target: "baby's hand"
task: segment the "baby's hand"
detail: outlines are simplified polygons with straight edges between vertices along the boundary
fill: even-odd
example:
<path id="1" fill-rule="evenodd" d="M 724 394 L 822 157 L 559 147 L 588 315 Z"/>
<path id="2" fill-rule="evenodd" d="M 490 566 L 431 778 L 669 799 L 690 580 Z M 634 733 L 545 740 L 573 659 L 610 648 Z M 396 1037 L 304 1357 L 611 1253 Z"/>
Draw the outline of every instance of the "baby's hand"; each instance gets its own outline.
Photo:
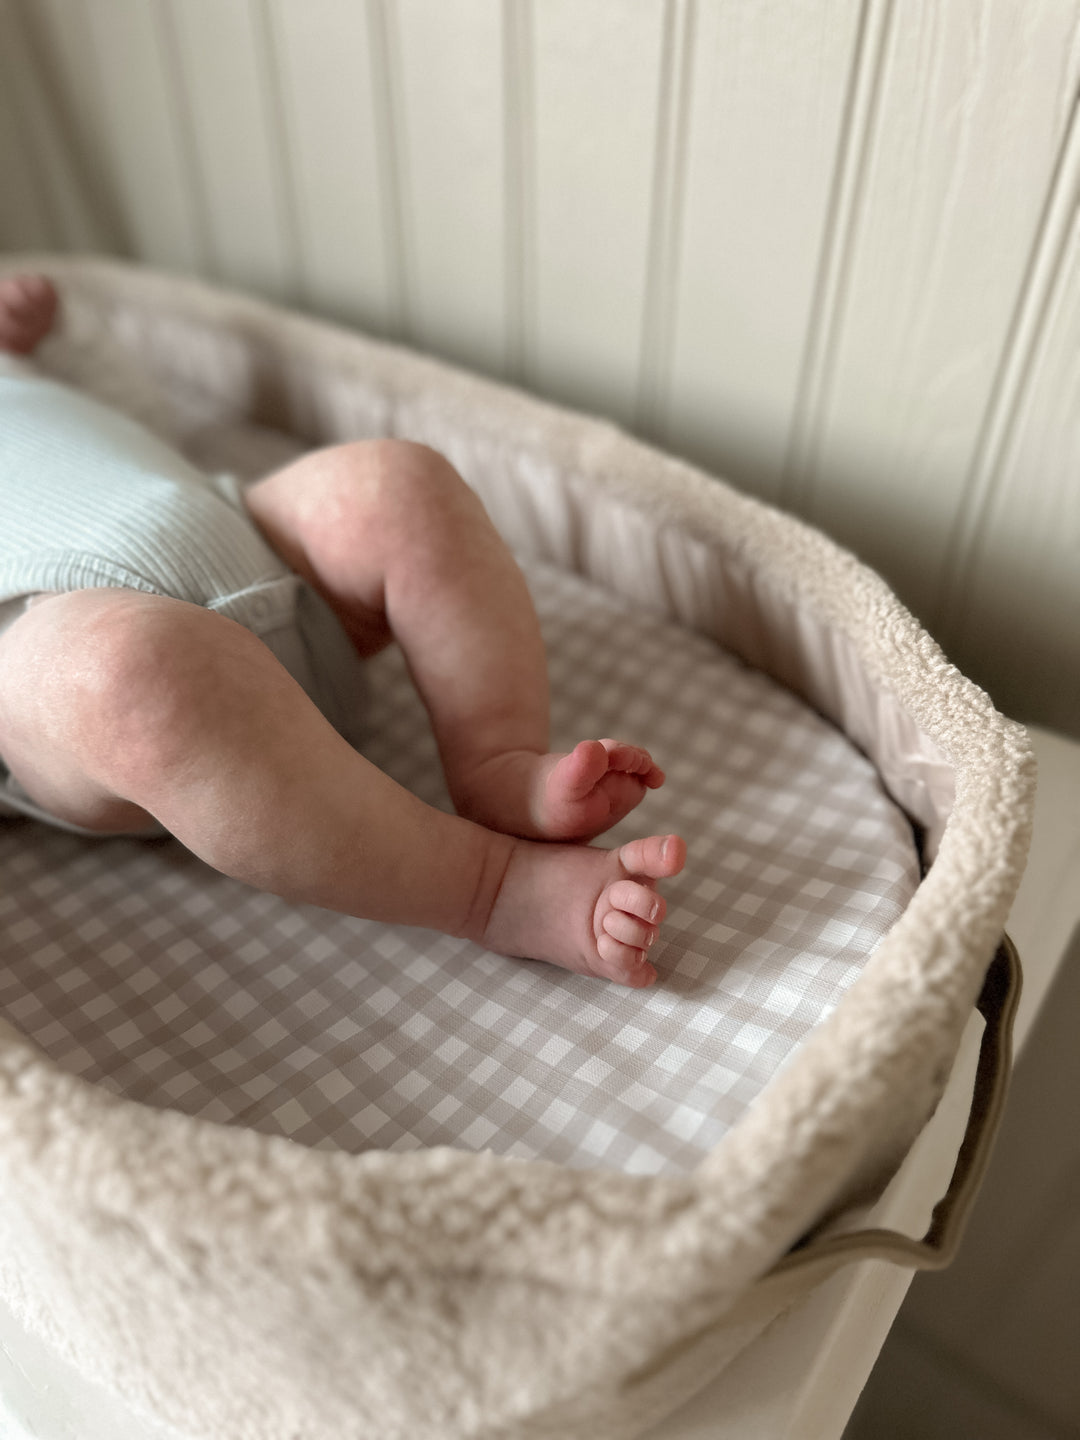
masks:
<path id="1" fill-rule="evenodd" d="M 56 290 L 45 276 L 21 274 L 0 279 L 0 352 L 29 356 L 52 327 L 56 316 L 58 302 Z"/>

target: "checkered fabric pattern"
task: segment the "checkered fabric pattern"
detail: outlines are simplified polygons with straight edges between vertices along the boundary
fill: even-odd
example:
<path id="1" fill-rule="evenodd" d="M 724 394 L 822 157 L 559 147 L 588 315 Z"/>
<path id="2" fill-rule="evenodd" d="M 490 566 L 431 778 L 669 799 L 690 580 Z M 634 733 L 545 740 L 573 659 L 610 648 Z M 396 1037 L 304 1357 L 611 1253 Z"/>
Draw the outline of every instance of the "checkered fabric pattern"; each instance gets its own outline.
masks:
<path id="1" fill-rule="evenodd" d="M 257 893 L 214 873 L 173 841 L 85 840 L 22 819 L 0 820 L 0 933 L 3 937 L 0 1010 L 61 1066 L 136 1100 L 287 1136 L 308 1146 L 398 1150 L 441 1145 L 639 1173 L 678 1172 L 694 1167 L 836 1003 L 908 902 L 920 876 L 912 829 L 852 744 L 785 690 L 699 637 L 559 572 L 530 564 L 529 573 L 550 652 L 555 747 L 568 748 L 579 738 L 614 734 L 648 745 L 668 773 L 667 784 L 608 835 L 613 844 L 643 833 L 679 831 L 690 844 L 686 872 L 664 886 L 670 914 L 652 957 L 662 977 L 653 990 L 638 992 L 487 953 L 465 940 L 343 917 Z M 430 803 L 449 808 L 430 729 L 396 651 L 372 661 L 370 758 Z"/>

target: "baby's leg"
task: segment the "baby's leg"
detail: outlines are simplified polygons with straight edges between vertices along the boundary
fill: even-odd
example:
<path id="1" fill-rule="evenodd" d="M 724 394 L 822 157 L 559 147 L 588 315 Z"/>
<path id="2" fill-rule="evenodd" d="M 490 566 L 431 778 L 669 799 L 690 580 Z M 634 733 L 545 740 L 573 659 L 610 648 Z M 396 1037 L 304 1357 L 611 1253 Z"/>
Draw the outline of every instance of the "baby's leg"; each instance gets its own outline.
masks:
<path id="1" fill-rule="evenodd" d="M 128 591 L 102 589 L 52 596 L 35 604 L 0 636 L 0 755 L 31 797 L 60 817 L 103 833 L 137 828 L 153 816 L 210 865 L 242 881 L 290 899 L 376 920 L 420 925 L 476 940 L 487 947 L 642 986 L 656 977 L 645 956 L 664 910 L 652 882 L 681 869 L 684 847 L 675 837 L 636 842 L 612 853 L 579 845 L 532 844 L 431 809 L 361 757 L 338 735 L 264 645 L 247 630 L 198 606 Z"/>
<path id="2" fill-rule="evenodd" d="M 479 501 L 448 462 L 429 448 L 397 440 L 343 445 L 310 455 L 254 486 L 246 497 L 254 518 L 279 553 L 329 600 L 362 653 L 371 654 L 396 637 L 431 717 L 451 795 L 460 814 L 512 834 L 545 839 L 588 839 L 613 825 L 664 779 L 645 750 L 610 740 L 583 742 L 567 755 L 549 753 L 546 659 L 538 623 L 524 579 Z"/>

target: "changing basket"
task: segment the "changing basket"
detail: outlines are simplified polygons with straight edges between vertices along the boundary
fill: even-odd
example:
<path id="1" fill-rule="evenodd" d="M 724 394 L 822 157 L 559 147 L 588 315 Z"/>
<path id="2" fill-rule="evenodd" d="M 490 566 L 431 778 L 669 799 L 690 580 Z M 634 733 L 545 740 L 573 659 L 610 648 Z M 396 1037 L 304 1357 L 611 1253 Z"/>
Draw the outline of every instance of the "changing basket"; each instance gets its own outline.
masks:
<path id="1" fill-rule="evenodd" d="M 165 398 L 162 427 L 203 466 L 252 476 L 309 447 L 374 436 L 410 437 L 444 451 L 478 493 L 526 568 L 553 654 L 555 721 L 572 738 L 612 730 L 654 746 L 691 834 L 691 877 L 673 886 L 656 987 L 646 996 L 481 952 L 461 942 L 303 911 L 231 886 L 169 840 L 84 840 L 21 818 L 0 819 L 0 928 L 6 952 L 0 996 L 0 1297 L 77 1369 L 192 1440 L 624 1440 L 671 1411 L 832 1267 L 869 1254 L 925 1266 L 947 1260 L 999 1111 L 1018 970 L 1002 929 L 1024 865 L 1034 797 L 1028 738 L 955 669 L 877 576 L 814 530 L 599 422 L 400 349 L 195 282 L 97 258 L 5 257 L 1 268 L 47 271 L 63 291 L 67 327 L 41 362 L 63 377 L 85 334 L 101 334 L 133 357 Z M 851 1227 L 844 1214 L 878 1194 L 937 1103 L 974 1004 L 988 1020 L 973 1115 L 950 1195 L 923 1242 Z M 372 668 L 372 757 L 434 803 L 443 803 L 428 737 L 392 655 Z M 632 636 L 605 668 L 594 659 L 612 633 Z M 646 820 L 631 814 L 618 834 L 645 833 Z"/>

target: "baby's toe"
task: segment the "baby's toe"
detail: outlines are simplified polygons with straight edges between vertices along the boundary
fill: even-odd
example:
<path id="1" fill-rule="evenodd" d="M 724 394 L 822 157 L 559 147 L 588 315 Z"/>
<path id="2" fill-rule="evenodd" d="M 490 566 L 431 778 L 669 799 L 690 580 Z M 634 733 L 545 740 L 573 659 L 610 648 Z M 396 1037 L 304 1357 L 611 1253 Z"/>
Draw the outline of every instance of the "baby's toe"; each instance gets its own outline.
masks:
<path id="1" fill-rule="evenodd" d="M 617 853 L 624 868 L 632 874 L 658 879 L 675 875 L 682 869 L 686 859 L 686 846 L 681 837 L 674 835 L 662 836 L 652 836 L 631 841 L 621 847 Z"/>
<path id="2" fill-rule="evenodd" d="M 656 969 L 646 960 L 643 949 L 623 943 L 605 931 L 599 937 L 596 943 L 597 952 L 601 962 L 602 973 L 612 980 L 632 988 L 644 988 L 654 983 L 657 977 Z"/>
<path id="3" fill-rule="evenodd" d="M 602 925 L 606 934 L 626 945 L 643 951 L 648 949 L 654 942 L 658 933 L 655 925 L 619 910 L 614 910 L 605 915 Z"/>
<path id="4" fill-rule="evenodd" d="M 580 741 L 564 760 L 560 778 L 566 786 L 568 796 L 575 798 L 584 797 L 592 791 L 608 770 L 608 755 L 602 741 Z"/>
<path id="5" fill-rule="evenodd" d="M 656 768 L 649 752 L 642 747 L 610 738 L 606 738 L 600 742 L 605 750 L 609 769 L 643 776 Z"/>
<path id="6" fill-rule="evenodd" d="M 657 924 L 662 920 L 666 911 L 666 901 L 650 887 L 634 880 L 624 879 L 615 882 L 608 887 L 605 898 L 613 911 L 621 911 L 645 921 Z"/>

